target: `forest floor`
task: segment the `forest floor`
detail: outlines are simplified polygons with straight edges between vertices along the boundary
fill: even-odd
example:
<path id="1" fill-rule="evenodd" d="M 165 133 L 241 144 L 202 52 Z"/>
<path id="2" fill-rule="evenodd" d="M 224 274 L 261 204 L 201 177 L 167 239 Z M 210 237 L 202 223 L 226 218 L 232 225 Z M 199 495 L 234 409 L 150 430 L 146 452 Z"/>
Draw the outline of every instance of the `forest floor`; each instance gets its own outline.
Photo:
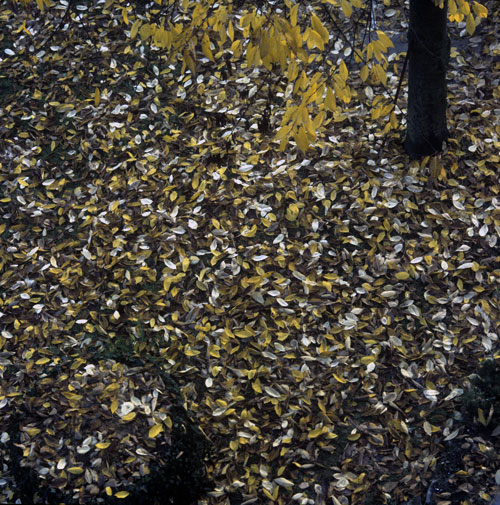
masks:
<path id="1" fill-rule="evenodd" d="M 151 376 L 119 383 L 133 389 L 114 399 L 81 385 L 84 376 L 106 377 L 106 392 L 119 379 L 109 361 L 125 354 L 155 361 L 179 383 L 183 402 L 212 445 L 215 456 L 206 466 L 214 486 L 199 505 L 248 505 L 252 503 L 354 505 L 420 503 L 489 505 L 500 484 L 499 397 L 482 386 L 498 377 L 498 366 L 472 390 L 471 377 L 488 358 L 499 362 L 500 237 L 500 46 L 497 2 L 489 2 L 490 15 L 470 38 L 462 27 L 451 27 L 453 43 L 449 76 L 449 145 L 445 152 L 431 159 L 410 162 L 403 151 L 405 92 L 395 113 L 402 126 L 388 132 L 382 149 L 384 120 L 372 117 L 379 95 L 395 94 L 404 56 L 391 54 L 386 88 L 365 86 L 351 67 L 356 95 L 329 117 L 313 150 L 303 154 L 292 142 L 283 152 L 273 138 L 277 125 L 266 113 L 272 93 L 260 86 L 267 74 L 251 68 L 212 64 L 202 57 L 197 77 L 124 33 L 121 8 L 103 14 L 101 5 L 77 1 L 75 10 L 61 4 L 33 17 L 3 1 L 0 6 L 0 372 L 0 426 L 28 403 L 27 381 L 49 386 L 21 428 L 22 464 L 34 469 L 49 485 L 78 493 L 86 484 L 120 497 L 126 483 L 152 460 L 146 449 L 133 454 L 120 452 L 121 440 L 109 432 L 96 435 L 91 416 L 116 417 L 115 427 L 125 425 L 139 447 L 142 437 L 160 440 L 168 435 L 169 416 L 152 419 L 159 392 Z M 378 7 L 376 22 L 394 38 L 404 23 L 397 9 Z M 78 450 L 68 441 L 65 459 L 48 441 L 66 440 L 83 417 L 89 432 L 78 434 Z M 0 462 L 0 502 L 12 499 L 12 478 L 6 460 Z M 353 53 L 340 36 L 331 56 Z M 55 412 L 67 420 L 57 429 L 43 422 Z M 0 457 L 10 435 L 0 429 Z M 58 370 L 58 383 L 50 383 L 50 370 Z M 90 398 L 95 409 L 78 410 Z"/>

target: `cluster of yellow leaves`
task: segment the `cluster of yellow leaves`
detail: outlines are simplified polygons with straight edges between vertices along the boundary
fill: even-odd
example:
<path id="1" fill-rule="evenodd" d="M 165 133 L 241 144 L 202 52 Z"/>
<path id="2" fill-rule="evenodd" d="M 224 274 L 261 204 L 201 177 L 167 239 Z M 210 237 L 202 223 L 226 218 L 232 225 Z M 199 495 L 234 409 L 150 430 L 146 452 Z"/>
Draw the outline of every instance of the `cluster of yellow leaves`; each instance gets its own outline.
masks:
<path id="1" fill-rule="evenodd" d="M 450 21 L 461 22 L 465 19 L 466 21 L 466 29 L 469 35 L 473 35 L 476 28 L 479 23 L 481 18 L 486 18 L 488 14 L 488 11 L 486 7 L 476 1 L 473 2 L 472 7 L 468 1 L 464 0 L 449 0 L 448 4 L 449 16 Z M 474 12 L 476 16 L 474 18 Z"/>
<path id="2" fill-rule="evenodd" d="M 200 58 L 199 52 L 212 63 L 225 55 L 236 61 L 243 56 L 249 68 L 262 66 L 270 72 L 278 70 L 293 87 L 293 92 L 287 101 L 287 107 L 275 139 L 280 142 L 280 149 L 284 150 L 292 138 L 300 150 L 307 151 L 317 138 L 329 113 L 335 113 L 337 100 L 347 105 L 351 99 L 351 92 L 347 81 L 348 73 L 345 63 L 341 60 L 331 66 L 332 71 L 319 77 L 309 69 L 325 51 L 332 38 L 339 37 L 338 33 L 330 33 L 313 8 L 307 9 L 299 1 L 285 0 L 286 14 L 252 8 L 241 15 L 238 20 L 234 17 L 232 3 L 219 3 L 214 0 L 193 1 L 189 0 L 154 0 L 158 8 L 175 5 L 184 13 L 176 22 L 166 19 L 160 22 L 153 21 L 147 16 L 134 16 L 133 7 L 124 4 L 121 11 L 124 25 L 130 28 L 129 35 L 133 41 L 138 35 L 142 42 L 153 44 L 168 54 L 171 62 L 181 58 L 183 73 L 187 67 L 196 76 Z M 377 30 L 378 39 L 369 42 L 354 53 L 354 60 L 361 65 L 360 76 L 362 81 L 386 86 L 387 82 L 385 53 L 394 44 L 383 31 Z M 471 7 L 467 0 L 449 0 L 449 19 L 461 23 L 465 18 L 467 32 L 472 35 L 480 19 L 487 16 L 487 9 L 475 0 Z M 365 6 L 361 0 L 321 0 L 317 6 L 322 4 L 340 9 L 347 19 L 352 16 L 353 8 L 362 10 Z M 106 0 L 105 9 L 122 4 L 122 0 Z M 50 0 L 36 0 L 38 7 L 42 10 L 50 4 Z M 152 8 L 152 14 L 161 12 Z M 443 6 L 443 2 L 438 0 L 437 4 Z M 30 0 L 17 0 L 25 3 Z M 331 75 L 336 68 L 333 80 Z"/>
<path id="3" fill-rule="evenodd" d="M 473 35 L 474 32 L 481 18 L 486 18 L 488 14 L 488 10 L 485 6 L 474 0 L 471 10 L 471 5 L 467 0 L 448 0 L 448 14 L 449 20 L 459 23 L 466 19 L 466 29 L 469 35 Z M 434 3 L 439 7 L 444 8 L 444 0 L 434 0 Z M 475 13 L 476 17 L 472 14 Z"/>
<path id="4" fill-rule="evenodd" d="M 348 71 L 344 61 L 340 59 L 327 76 L 317 72 L 311 75 L 307 67 L 316 60 L 319 53 L 323 52 L 331 37 L 328 30 L 315 12 L 311 13 L 308 26 L 304 22 L 304 11 L 299 24 L 299 13 L 300 3 L 287 0 L 288 13 L 286 17 L 275 13 L 269 14 L 253 8 L 241 16 L 236 26 L 229 7 L 212 2 L 182 2 L 182 8 L 186 13 L 190 12 L 189 23 L 170 23 L 159 25 L 153 22 L 147 23 L 140 18 L 131 23 L 126 7 L 122 10 L 125 25 L 131 24 L 130 37 L 134 40 L 138 35 L 144 43 L 150 41 L 162 49 L 167 50 L 174 60 L 179 53 L 183 62 L 183 72 L 186 67 L 195 75 L 198 59 L 198 47 L 207 59 L 213 62 L 228 51 L 233 59 L 244 57 L 248 68 L 261 65 L 269 71 L 278 69 L 290 84 L 292 90 L 275 139 L 280 142 L 280 149 L 284 150 L 292 138 L 301 151 L 306 151 L 316 139 L 328 112 L 336 112 L 338 99 L 347 105 L 351 99 L 351 91 L 347 83 Z M 381 59 L 392 42 L 380 31 L 379 39 L 367 47 L 365 57 Z M 376 64 L 370 71 L 376 81 L 385 83 L 386 78 L 383 66 Z M 341 7 L 346 16 L 350 16 L 353 7 L 362 8 L 362 3 L 358 0 L 352 3 L 342 0 Z M 107 8 L 117 0 L 108 0 Z"/>

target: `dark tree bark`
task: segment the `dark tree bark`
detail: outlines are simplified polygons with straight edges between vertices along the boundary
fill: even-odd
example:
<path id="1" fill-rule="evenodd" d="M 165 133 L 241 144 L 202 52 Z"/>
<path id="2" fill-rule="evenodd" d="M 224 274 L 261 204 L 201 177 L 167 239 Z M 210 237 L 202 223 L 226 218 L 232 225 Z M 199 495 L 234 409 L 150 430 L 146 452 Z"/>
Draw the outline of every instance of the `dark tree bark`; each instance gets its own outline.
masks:
<path id="1" fill-rule="evenodd" d="M 444 3 L 444 8 L 437 7 L 432 0 L 410 0 L 410 19 L 408 35 L 409 67 L 407 127 L 405 148 L 411 158 L 420 158 L 441 151 L 443 142 L 449 135 L 446 121 L 447 95 L 446 74 L 450 50 L 450 43 L 447 31 L 447 2 Z"/>

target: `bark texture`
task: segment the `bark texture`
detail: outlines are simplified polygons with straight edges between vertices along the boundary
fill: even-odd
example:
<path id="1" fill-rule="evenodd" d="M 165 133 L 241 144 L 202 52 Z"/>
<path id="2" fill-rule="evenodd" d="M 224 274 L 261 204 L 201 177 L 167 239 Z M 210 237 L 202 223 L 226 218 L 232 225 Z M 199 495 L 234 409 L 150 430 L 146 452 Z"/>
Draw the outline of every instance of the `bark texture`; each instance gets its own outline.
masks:
<path id="1" fill-rule="evenodd" d="M 444 8 L 437 7 L 432 0 L 410 0 L 410 20 L 408 36 L 409 66 L 408 99 L 407 129 L 405 144 L 405 148 L 411 158 L 420 158 L 441 151 L 443 142 L 449 136 L 446 120 L 447 99 L 446 72 L 449 59 L 450 43 L 447 31 L 447 2 L 444 3 Z"/>

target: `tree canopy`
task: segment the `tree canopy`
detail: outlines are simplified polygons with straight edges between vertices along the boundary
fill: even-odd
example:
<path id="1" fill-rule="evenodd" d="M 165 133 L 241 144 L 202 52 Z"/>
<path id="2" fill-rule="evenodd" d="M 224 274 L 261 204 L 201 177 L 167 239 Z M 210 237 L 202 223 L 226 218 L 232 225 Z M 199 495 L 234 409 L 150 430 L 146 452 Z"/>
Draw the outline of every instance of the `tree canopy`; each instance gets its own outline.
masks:
<path id="1" fill-rule="evenodd" d="M 498 362 L 500 191 L 498 172 L 500 142 L 498 12 L 475 3 L 449 2 L 452 39 L 449 112 L 455 134 L 446 153 L 411 163 L 400 148 L 405 95 L 393 103 L 405 55 L 405 8 L 394 3 L 308 2 L 74 2 L 38 0 L 38 4 L 0 4 L 0 374 L 0 426 L 15 413 L 25 412 L 19 434 L 20 466 L 33 469 L 45 484 L 82 498 L 88 490 L 124 501 L 128 482 L 149 471 L 151 456 L 170 433 L 169 401 L 152 373 L 128 380 L 119 365 L 124 355 L 151 359 L 179 381 L 182 399 L 217 454 L 207 467 L 214 485 L 202 504 L 267 503 L 402 504 L 429 493 L 452 503 L 489 504 L 499 482 L 497 391 L 475 391 L 472 375 L 488 357 Z M 0 501 L 11 501 L 15 491 L 7 447 L 10 435 L 0 429 Z M 83 417 L 90 423 L 81 440 L 69 440 L 72 424 Z M 92 430 L 92 420 L 112 418 L 106 430 Z M 67 421 L 53 428 L 44 416 L 62 417 Z M 55 449 L 65 440 L 65 462 Z M 164 400 L 156 410 L 153 390 Z"/>

